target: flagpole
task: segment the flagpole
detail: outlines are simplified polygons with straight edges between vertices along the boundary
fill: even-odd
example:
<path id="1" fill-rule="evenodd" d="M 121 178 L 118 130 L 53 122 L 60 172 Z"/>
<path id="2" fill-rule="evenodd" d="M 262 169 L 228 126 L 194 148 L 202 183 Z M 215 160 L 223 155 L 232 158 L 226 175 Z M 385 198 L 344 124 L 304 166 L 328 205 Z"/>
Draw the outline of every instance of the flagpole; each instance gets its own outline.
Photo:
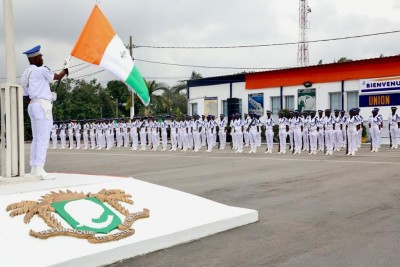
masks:
<path id="1" fill-rule="evenodd" d="M 135 92 L 131 91 L 131 103 L 130 114 L 130 118 L 133 118 L 135 116 L 134 103 L 134 93 Z M 129 49 L 130 55 L 133 61 L 133 55 L 132 46 L 133 48 L 132 40 L 132 36 L 130 36 L 129 45 Z"/>

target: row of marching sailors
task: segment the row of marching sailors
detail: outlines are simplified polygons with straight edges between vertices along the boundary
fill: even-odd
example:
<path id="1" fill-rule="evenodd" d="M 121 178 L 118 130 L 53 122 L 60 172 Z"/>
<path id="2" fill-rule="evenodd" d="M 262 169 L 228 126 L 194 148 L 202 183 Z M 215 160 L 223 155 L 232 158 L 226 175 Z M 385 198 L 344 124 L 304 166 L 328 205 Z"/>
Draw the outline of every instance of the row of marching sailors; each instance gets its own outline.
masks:
<path id="1" fill-rule="evenodd" d="M 192 149 L 196 152 L 200 150 L 201 146 L 208 146 L 207 151 L 211 151 L 216 145 L 216 131 L 217 125 L 221 129 L 226 129 L 227 122 L 222 116 L 219 124 L 215 120 L 215 116 L 201 117 L 197 115 L 193 116 L 186 115 L 176 120 L 171 115 L 171 123 L 166 123 L 164 115 L 161 122 L 156 121 L 156 117 L 135 117 L 129 122 L 120 119 L 116 124 L 113 119 L 97 120 L 85 120 L 83 123 L 71 120 L 67 122 L 54 123 L 51 132 L 51 137 L 53 145 L 53 149 L 57 148 L 58 139 L 62 140 L 60 149 L 67 149 L 67 136 L 69 140 L 69 149 L 80 149 L 83 136 L 83 149 L 100 149 L 104 148 L 108 150 L 115 146 L 118 147 L 130 147 L 134 150 L 145 150 L 149 145 L 154 152 L 162 143 L 162 151 L 167 151 L 167 129 L 171 133 L 171 151 Z M 220 142 L 220 148 L 224 149 L 226 142 L 226 131 L 221 131 L 220 140 L 225 140 L 225 142 Z"/>

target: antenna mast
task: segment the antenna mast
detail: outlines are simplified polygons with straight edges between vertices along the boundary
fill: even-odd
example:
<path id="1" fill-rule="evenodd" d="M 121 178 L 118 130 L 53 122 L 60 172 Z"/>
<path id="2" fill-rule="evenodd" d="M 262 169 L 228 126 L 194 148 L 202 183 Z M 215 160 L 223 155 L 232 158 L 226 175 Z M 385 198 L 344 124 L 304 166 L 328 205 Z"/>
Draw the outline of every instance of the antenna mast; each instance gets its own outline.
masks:
<path id="1" fill-rule="evenodd" d="M 308 0 L 299 0 L 299 39 L 298 48 L 297 61 L 297 65 L 302 67 L 304 66 L 308 66 L 309 64 L 309 57 L 308 40 L 308 36 L 307 31 L 309 28 L 308 13 L 311 13 L 311 9 L 308 5 Z"/>

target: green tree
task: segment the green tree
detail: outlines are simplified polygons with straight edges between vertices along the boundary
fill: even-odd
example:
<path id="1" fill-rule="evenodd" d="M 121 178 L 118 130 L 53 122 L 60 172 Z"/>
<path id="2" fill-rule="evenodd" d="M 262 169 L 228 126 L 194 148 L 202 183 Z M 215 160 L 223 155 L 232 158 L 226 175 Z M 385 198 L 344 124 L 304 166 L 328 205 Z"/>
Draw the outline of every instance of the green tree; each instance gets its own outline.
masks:
<path id="1" fill-rule="evenodd" d="M 339 63 L 351 62 L 352 60 L 345 57 L 342 57 L 336 62 Z"/>
<path id="2" fill-rule="evenodd" d="M 129 117 L 129 106 L 127 109 L 127 104 L 128 100 L 130 103 L 130 98 L 131 94 L 130 91 L 125 83 L 119 80 L 112 80 L 107 83 L 107 85 L 106 90 L 115 102 L 117 102 L 118 110 L 118 116 L 121 117 Z"/>

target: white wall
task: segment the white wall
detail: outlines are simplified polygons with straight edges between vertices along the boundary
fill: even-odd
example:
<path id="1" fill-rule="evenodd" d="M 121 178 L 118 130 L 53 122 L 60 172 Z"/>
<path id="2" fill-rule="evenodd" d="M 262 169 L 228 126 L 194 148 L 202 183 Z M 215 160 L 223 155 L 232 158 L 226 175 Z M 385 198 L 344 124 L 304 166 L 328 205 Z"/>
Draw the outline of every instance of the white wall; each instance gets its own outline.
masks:
<path id="1" fill-rule="evenodd" d="M 223 108 L 221 102 L 222 100 L 226 100 L 230 95 L 230 84 L 224 84 L 220 85 L 205 86 L 195 87 L 191 87 L 189 90 L 189 105 L 190 109 L 191 109 L 191 104 L 193 103 L 197 103 L 198 105 L 198 111 L 199 115 L 206 115 L 208 114 L 204 114 L 204 98 L 207 97 L 218 97 L 218 113 L 221 114 Z M 192 110 L 188 110 L 190 111 L 189 112 L 192 116 Z"/>
<path id="2" fill-rule="evenodd" d="M 198 103 L 198 110 L 199 114 L 204 114 L 204 97 L 218 97 L 218 107 L 219 113 L 223 113 L 223 109 L 221 101 L 230 98 L 230 83 L 226 84 L 209 86 L 194 87 L 190 88 L 190 98 L 189 103 Z M 242 113 L 248 113 L 248 95 L 256 93 L 264 93 L 264 110 L 271 110 L 271 97 L 280 97 L 280 87 L 258 89 L 256 90 L 245 90 L 245 82 L 232 84 L 232 97 L 242 99 Z M 341 81 L 336 82 L 313 84 L 311 88 L 316 88 L 316 101 L 317 99 L 316 110 L 329 108 L 329 93 L 341 93 L 342 87 Z M 347 102 L 347 92 L 359 92 L 360 82 L 359 80 L 344 81 L 344 110 L 348 111 Z M 283 87 L 283 97 L 288 96 L 295 96 L 295 109 L 297 105 L 297 95 L 299 89 L 305 89 L 304 85 L 293 86 Z M 373 108 L 369 107 L 367 108 L 362 108 L 360 113 L 366 121 L 370 115 Z M 387 120 L 388 115 L 391 114 L 390 107 L 379 107 L 384 119 Z"/>

